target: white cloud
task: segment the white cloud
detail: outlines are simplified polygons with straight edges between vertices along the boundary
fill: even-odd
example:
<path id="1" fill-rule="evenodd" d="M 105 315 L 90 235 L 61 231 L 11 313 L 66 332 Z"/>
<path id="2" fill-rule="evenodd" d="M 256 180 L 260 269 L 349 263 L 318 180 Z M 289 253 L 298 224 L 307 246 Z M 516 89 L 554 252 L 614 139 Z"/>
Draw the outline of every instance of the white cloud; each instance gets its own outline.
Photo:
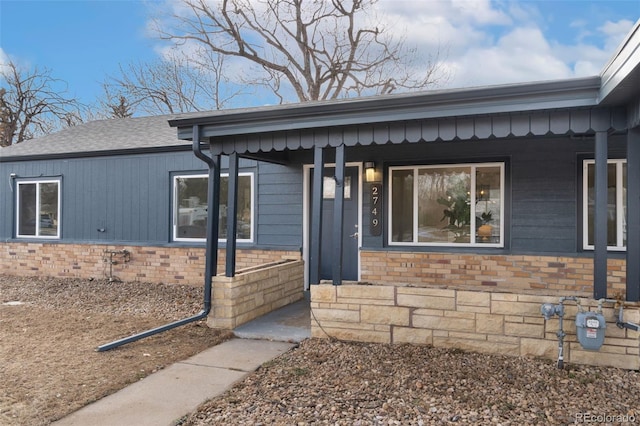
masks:
<path id="1" fill-rule="evenodd" d="M 559 34 L 555 34 L 551 21 L 567 19 L 562 16 L 549 16 L 549 11 L 541 9 L 537 2 L 522 2 L 478 0 L 394 1 L 384 0 L 380 3 L 382 12 L 389 16 L 393 22 L 399 22 L 398 31 L 406 31 L 407 43 L 418 45 L 419 51 L 427 53 L 444 50 L 443 66 L 451 77 L 444 87 L 462 87 L 548 80 L 597 75 L 635 23 L 629 20 L 598 22 L 599 16 L 593 13 L 585 12 L 584 16 L 574 16 L 563 25 L 563 29 L 573 33 L 561 43 Z"/>
<path id="2" fill-rule="evenodd" d="M 571 69 L 562 61 L 554 57 L 551 49 L 540 30 L 536 28 L 517 28 L 499 39 L 495 45 L 479 47 L 469 50 L 459 57 L 450 59 L 447 66 L 454 70 L 454 76 L 447 86 L 456 87 L 480 86 L 528 81 L 538 81 L 562 78 L 571 76 Z"/>
<path id="3" fill-rule="evenodd" d="M 624 19 L 617 22 L 608 21 L 598 28 L 598 31 L 604 35 L 605 39 L 605 49 L 612 50 L 618 47 L 632 28 L 634 24 L 633 21 Z"/>
<path id="4" fill-rule="evenodd" d="M 439 53 L 444 71 L 450 75 L 450 80 L 442 87 L 462 87 L 548 80 L 597 75 L 635 23 L 629 19 L 604 21 L 608 17 L 575 3 L 564 3 L 565 9 L 556 9 L 543 2 L 498 0 L 380 0 L 368 19 L 384 18 L 390 33 L 398 37 L 404 36 L 408 47 L 414 47 L 426 58 Z M 237 60 L 227 63 L 239 76 L 248 73 Z M 568 5 L 573 11 L 570 16 L 565 16 Z M 179 9 L 173 9 L 174 13 L 185 13 Z"/>

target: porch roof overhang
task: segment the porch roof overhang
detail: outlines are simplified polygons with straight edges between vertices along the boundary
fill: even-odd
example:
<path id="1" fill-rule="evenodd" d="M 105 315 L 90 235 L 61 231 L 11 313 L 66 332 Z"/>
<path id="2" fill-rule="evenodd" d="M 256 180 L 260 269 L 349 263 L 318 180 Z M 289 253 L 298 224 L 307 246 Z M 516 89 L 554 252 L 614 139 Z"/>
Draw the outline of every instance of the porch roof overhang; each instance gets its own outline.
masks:
<path id="1" fill-rule="evenodd" d="M 280 151 L 287 149 L 308 149 L 314 146 L 365 145 L 376 143 L 396 143 L 423 140 L 456 140 L 494 138 L 514 136 L 578 133 L 582 134 L 597 130 L 624 128 L 626 120 L 624 112 L 611 108 L 597 109 L 601 84 L 600 76 L 566 80 L 437 91 L 289 105 L 212 112 L 171 119 L 168 124 L 178 128 L 178 139 L 192 140 L 193 126 L 199 126 L 201 138 L 210 142 L 217 152 L 223 154 Z M 407 126 L 411 122 L 420 122 L 419 126 Z"/>

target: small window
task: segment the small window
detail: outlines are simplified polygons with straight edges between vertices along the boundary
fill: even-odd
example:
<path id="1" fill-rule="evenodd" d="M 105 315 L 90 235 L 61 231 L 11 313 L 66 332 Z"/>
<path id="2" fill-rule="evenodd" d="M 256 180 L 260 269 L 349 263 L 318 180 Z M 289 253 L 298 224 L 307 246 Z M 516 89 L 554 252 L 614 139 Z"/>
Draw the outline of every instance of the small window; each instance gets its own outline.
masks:
<path id="1" fill-rule="evenodd" d="M 395 167 L 390 168 L 390 202 L 389 245 L 455 245 L 503 247 L 504 185 L 504 163 L 485 163 L 487 164 Z"/>
<path id="2" fill-rule="evenodd" d="M 607 245 L 610 250 L 626 250 L 627 238 L 626 222 L 627 214 L 627 162 L 623 159 L 608 160 L 607 169 Z M 594 218 L 595 196 L 595 160 L 584 160 L 583 165 L 583 249 L 594 250 Z"/>
<path id="3" fill-rule="evenodd" d="M 41 180 L 37 181 L 17 181 L 17 230 L 16 235 L 20 238 L 60 238 L 60 232 L 59 220 L 60 216 L 60 180 Z"/>
<path id="4" fill-rule="evenodd" d="M 174 177 L 174 206 L 173 213 L 174 217 L 173 236 L 174 241 L 204 241 L 206 237 L 208 197 L 208 175 L 181 175 Z M 238 179 L 237 241 L 244 242 L 253 242 L 253 173 L 240 173 Z M 228 187 L 228 175 L 221 175 L 219 229 L 219 236 L 222 241 L 226 239 Z"/>

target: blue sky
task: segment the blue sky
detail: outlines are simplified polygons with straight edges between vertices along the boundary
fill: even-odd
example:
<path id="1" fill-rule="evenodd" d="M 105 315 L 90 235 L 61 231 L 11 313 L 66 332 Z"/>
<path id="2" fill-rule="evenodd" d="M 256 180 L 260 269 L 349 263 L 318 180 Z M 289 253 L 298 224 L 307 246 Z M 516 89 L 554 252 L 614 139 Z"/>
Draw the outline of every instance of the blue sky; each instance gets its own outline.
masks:
<path id="1" fill-rule="evenodd" d="M 625 35 L 640 17 L 640 0 L 553 0 L 541 1 L 441 0 L 381 0 L 378 7 L 397 31 L 405 30 L 408 42 L 416 45 L 420 51 L 432 52 L 439 47 L 443 52 L 441 59 L 450 77 L 441 87 L 457 87 L 564 78 L 597 74 Z M 0 64 L 10 59 L 22 66 L 48 68 L 52 76 L 68 82 L 69 93 L 90 105 L 102 93 L 101 84 L 107 75 L 116 75 L 120 65 L 157 58 L 161 49 L 160 42 L 146 31 L 150 7 L 169 7 L 167 1 L 113 0 L 78 0 L 72 1 L 50 0 L 0 0 Z"/>

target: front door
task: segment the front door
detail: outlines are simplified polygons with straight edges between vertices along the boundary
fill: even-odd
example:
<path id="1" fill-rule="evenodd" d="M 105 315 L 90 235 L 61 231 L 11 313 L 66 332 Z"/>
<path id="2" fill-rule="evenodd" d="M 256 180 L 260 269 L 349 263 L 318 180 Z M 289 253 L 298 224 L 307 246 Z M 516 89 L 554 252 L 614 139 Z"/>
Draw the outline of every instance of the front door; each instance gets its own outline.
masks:
<path id="1" fill-rule="evenodd" d="M 350 166 L 345 168 L 345 185 L 343 231 L 342 280 L 356 281 L 358 277 L 358 253 L 359 235 L 358 224 L 359 168 Z M 339 261 L 334 257 L 333 240 L 333 215 L 335 192 L 335 182 L 333 177 L 336 169 L 332 167 L 325 167 L 324 175 L 323 192 L 321 257 L 320 279 L 327 280 L 333 279 L 332 272 L 334 262 Z M 313 194 L 313 169 L 310 169 L 310 190 L 309 194 Z M 312 212 L 313 207 L 310 202 Z"/>

